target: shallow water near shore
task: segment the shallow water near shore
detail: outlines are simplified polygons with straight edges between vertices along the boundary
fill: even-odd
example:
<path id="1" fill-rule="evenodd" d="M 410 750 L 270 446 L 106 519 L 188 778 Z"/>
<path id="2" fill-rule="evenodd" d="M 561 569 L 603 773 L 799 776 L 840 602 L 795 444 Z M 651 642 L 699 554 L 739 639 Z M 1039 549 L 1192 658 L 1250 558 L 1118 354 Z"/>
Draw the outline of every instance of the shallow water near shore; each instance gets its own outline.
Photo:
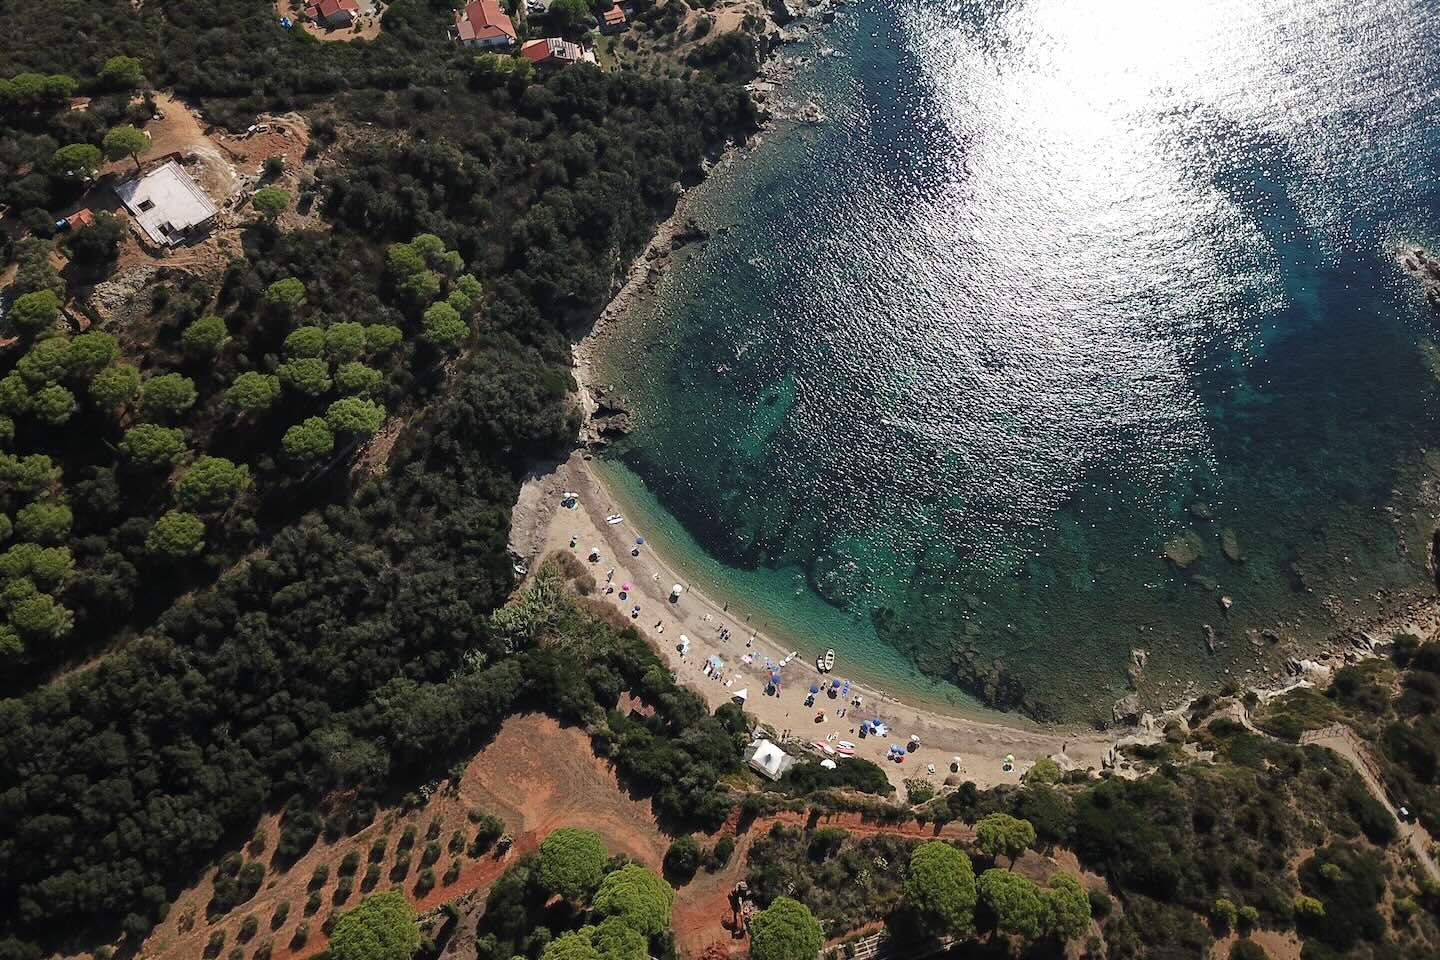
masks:
<path id="1" fill-rule="evenodd" d="M 609 330 L 598 366 L 637 409 L 639 425 L 604 467 L 614 489 L 659 526 L 681 525 L 689 565 L 779 631 L 919 692 L 914 668 L 977 691 L 985 701 L 1050 717 L 1098 719 L 1124 692 L 1132 649 L 1149 652 L 1140 692 L 1154 702 L 1271 671 L 1282 650 L 1260 631 L 1315 641 L 1374 608 L 1376 591 L 1419 591 L 1428 584 L 1421 509 L 1413 496 L 1440 433 L 1427 347 L 1434 319 L 1392 262 L 1396 242 L 1433 236 L 1440 221 L 1440 64 L 1423 2 L 1070 4 L 1057 0 L 998 6 L 877 0 L 847 7 L 819 39 L 788 51 L 799 65 L 774 102 L 817 105 L 828 121 L 780 129 L 698 188 L 686 207 L 712 234 L 682 253 L 654 296 Z"/>

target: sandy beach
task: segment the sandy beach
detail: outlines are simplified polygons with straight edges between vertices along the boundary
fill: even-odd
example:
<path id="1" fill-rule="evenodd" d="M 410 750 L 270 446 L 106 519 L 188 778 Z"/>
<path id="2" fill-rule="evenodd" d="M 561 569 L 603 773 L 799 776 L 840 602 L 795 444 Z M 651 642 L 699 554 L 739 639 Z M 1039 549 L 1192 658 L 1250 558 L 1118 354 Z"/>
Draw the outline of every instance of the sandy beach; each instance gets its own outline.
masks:
<path id="1" fill-rule="evenodd" d="M 953 758 L 960 757 L 959 776 L 982 787 L 1016 781 L 1039 757 L 1052 756 L 1065 768 L 1100 768 L 1118 736 L 1066 727 L 1039 727 L 1020 720 L 1015 725 L 942 715 L 883 696 L 880 691 L 852 682 L 848 698 L 819 695 L 813 708 L 803 705 L 811 685 L 846 677 L 843 661 L 823 679 L 813 661 L 824 650 L 804 649 L 781 670 L 783 681 L 777 696 L 766 696 L 767 660 L 777 663 L 791 653 L 760 632 L 754 636 L 742 619 L 729 617 L 726 603 L 686 585 L 665 562 L 663 545 L 625 521 L 612 524 L 605 519 L 620 510 L 583 450 L 552 471 L 530 478 L 516 510 L 516 549 L 532 561 L 556 551 L 574 554 L 595 574 L 598 595 L 628 616 L 637 603 L 641 609 L 632 622 L 668 660 L 680 681 L 701 692 L 713 709 L 744 689 L 749 693 L 744 708 L 760 722 L 775 728 L 797 754 L 813 742 L 852 741 L 858 756 L 878 762 L 899 789 L 906 778 L 927 776 L 938 783 L 951 773 Z M 885 760 L 890 745 L 905 745 L 912 736 L 920 736 L 921 746 L 900 764 Z M 888 737 L 858 737 L 859 722 L 879 716 L 890 728 Z M 704 668 L 712 655 L 726 664 L 718 677 L 709 676 Z M 560 505 L 565 492 L 579 494 L 572 509 Z M 670 602 L 671 587 L 678 582 L 686 588 L 675 602 Z M 689 639 L 687 655 L 678 652 L 682 636 Z M 1004 769 L 1007 754 L 1016 758 L 1010 771 Z M 636 535 L 647 537 L 636 556 Z M 850 700 L 858 695 L 863 703 L 857 709 Z M 613 569 L 609 592 L 605 575 Z"/>
<path id="2" fill-rule="evenodd" d="M 596 430 L 596 356 L 621 319 L 665 277 L 689 227 L 684 196 L 671 217 L 661 225 L 587 335 L 573 349 L 578 404 L 583 418 L 579 448 L 564 464 L 533 474 L 522 488 L 512 524 L 512 550 L 532 566 L 550 552 L 569 552 L 585 563 L 597 579 L 597 594 L 628 616 L 637 603 L 641 609 L 633 623 L 670 664 L 678 679 L 702 693 L 712 709 L 747 690 L 746 711 L 778 732 L 793 754 L 813 749 L 813 742 L 854 742 L 855 755 L 878 762 L 902 795 L 904 779 L 925 776 L 938 783 L 953 773 L 982 787 L 1016 782 L 1037 759 L 1051 755 L 1064 769 L 1100 769 L 1118 743 L 1154 741 L 1159 733 L 1145 725 L 1103 733 L 1087 728 L 1038 725 L 1022 717 L 1010 722 L 953 716 L 902 702 L 862 683 L 851 682 L 848 697 L 828 697 L 829 680 L 847 678 L 843 661 L 823 679 L 814 662 L 825 651 L 812 645 L 785 646 L 727 612 L 732 598 L 708 596 L 685 581 L 665 560 L 665 544 L 627 521 L 610 525 L 605 518 L 623 512 L 593 464 L 587 448 L 602 441 Z M 783 681 L 777 696 L 765 695 L 770 662 L 778 663 L 793 652 L 799 653 L 781 670 Z M 859 721 L 879 718 L 890 727 L 886 737 L 859 737 Z M 922 744 L 901 763 L 886 761 L 890 745 L 907 745 L 914 735 Z M 717 167 L 742 157 L 749 145 L 733 145 L 717 163 Z M 726 664 L 718 676 L 710 676 L 705 668 L 712 655 Z M 823 687 L 813 707 L 803 705 L 812 683 Z M 676 602 L 670 603 L 671 587 L 679 582 L 685 589 Z M 577 493 L 573 509 L 560 505 L 566 492 Z M 633 554 L 636 536 L 646 536 L 646 544 Z M 680 655 L 681 636 L 689 638 L 688 653 Z M 587 560 L 598 549 L 599 561 Z M 1129 766 L 1121 757 L 1120 772 Z"/>

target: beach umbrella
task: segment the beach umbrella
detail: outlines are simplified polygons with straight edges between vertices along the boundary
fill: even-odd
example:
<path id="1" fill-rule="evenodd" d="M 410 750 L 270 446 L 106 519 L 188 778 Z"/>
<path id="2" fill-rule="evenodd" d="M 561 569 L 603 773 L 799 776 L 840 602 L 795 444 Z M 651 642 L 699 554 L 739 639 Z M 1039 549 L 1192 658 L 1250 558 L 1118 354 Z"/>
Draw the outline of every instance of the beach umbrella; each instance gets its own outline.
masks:
<path id="1" fill-rule="evenodd" d="M 748 697 L 748 688 L 743 688 L 732 695 L 732 699 L 742 703 L 746 701 Z"/>
<path id="2" fill-rule="evenodd" d="M 837 765 L 834 760 L 826 758 L 820 762 L 820 767 L 827 769 L 836 769 Z"/>
<path id="3" fill-rule="evenodd" d="M 839 680 L 832 680 L 831 689 L 838 689 L 841 685 Z"/>
<path id="4" fill-rule="evenodd" d="M 628 592 L 632 589 L 632 584 L 627 581 L 622 584 L 621 589 Z"/>
<path id="5" fill-rule="evenodd" d="M 636 545 L 645 545 L 645 537 L 637 537 L 635 540 Z"/>
<path id="6" fill-rule="evenodd" d="M 771 682 L 778 685 L 781 681 L 781 675 L 777 672 L 771 672 Z"/>
<path id="7" fill-rule="evenodd" d="M 818 685 L 812 683 L 809 688 L 809 693 L 816 694 L 820 691 Z"/>

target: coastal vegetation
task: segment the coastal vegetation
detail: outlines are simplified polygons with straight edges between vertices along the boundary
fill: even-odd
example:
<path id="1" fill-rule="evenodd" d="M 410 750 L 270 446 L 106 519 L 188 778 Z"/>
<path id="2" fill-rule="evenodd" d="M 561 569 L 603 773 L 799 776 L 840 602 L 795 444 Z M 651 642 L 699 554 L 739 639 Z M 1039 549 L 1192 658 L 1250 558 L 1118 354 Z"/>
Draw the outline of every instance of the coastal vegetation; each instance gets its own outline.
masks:
<path id="1" fill-rule="evenodd" d="M 1370 660 L 1340 668 L 1324 691 L 1301 687 L 1267 703 L 1260 710 L 1257 718 L 1262 728 L 1281 738 L 1298 741 L 1306 732 L 1323 730 L 1342 723 L 1371 746 L 1371 753 L 1378 767 L 1387 793 L 1394 804 L 1408 808 L 1432 834 L 1440 830 L 1440 724 L 1436 718 L 1440 703 L 1440 644 L 1423 642 L 1413 633 L 1402 633 L 1393 638 L 1391 658 Z"/>
<path id="2" fill-rule="evenodd" d="M 738 765 L 739 712 L 712 717 L 635 634 L 565 613 L 575 651 L 549 648 L 553 633 L 518 634 L 497 614 L 515 582 L 506 547 L 509 511 L 526 467 L 573 441 L 567 340 L 572 325 L 599 310 L 613 281 L 709 154 L 754 128 L 756 112 L 742 89 L 706 78 L 606 73 L 589 67 L 487 87 L 474 57 L 447 41 L 448 6 L 402 0 L 386 8 L 384 39 L 372 44 L 316 44 L 277 28 L 270 3 L 114 6 L 102 12 L 77 3 L 0 14 L 0 60 L 13 70 L 0 85 L 0 200 L 27 230 L 24 240 L 7 231 L 0 253 L 17 266 L 0 365 L 1 656 L 0 789 L 7 797 L 0 848 L 0 942 L 7 957 L 125 937 L 137 944 L 187 880 L 248 832 L 264 809 L 286 809 L 270 869 L 283 870 L 326 833 L 362 828 L 376 798 L 433 776 L 517 710 L 538 706 L 595 729 L 596 744 L 667 817 L 713 827 L 730 808 L 719 777 Z M 87 194 L 100 152 L 136 154 L 160 87 L 193 99 L 212 121 L 243 130 L 259 110 L 310 109 L 317 150 L 349 134 L 317 171 L 314 202 L 328 228 L 283 230 L 275 222 L 290 198 L 262 194 L 257 222 L 219 274 L 164 267 L 109 320 L 77 333 L 68 300 L 111 272 L 119 238 L 108 221 L 56 236 L 55 216 Z M 217 910 L 245 901 L 266 864 L 250 860 L 224 873 Z M 351 468 L 387 417 L 405 429 L 375 468 Z M 655 705 L 653 718 L 606 716 L 623 688 Z M 102 255 L 84 271 L 52 265 L 98 247 Z M 338 790 L 355 799 L 322 817 L 321 801 Z"/>
<path id="3" fill-rule="evenodd" d="M 1095 936 L 1113 958 L 1193 956 L 1232 932 L 1293 931 L 1312 958 L 1413 956 L 1435 947 L 1440 890 L 1402 858 L 1395 825 L 1346 764 L 1324 749 L 1275 742 L 1221 717 L 1143 755 L 1154 769 L 1143 779 L 1068 777 L 1049 767 L 1012 788 L 916 782 L 900 804 L 883 769 L 866 761 L 797 765 L 773 788 L 742 768 L 752 724 L 736 705 L 709 709 L 635 630 L 587 603 L 591 575 L 559 559 L 539 566 L 520 593 L 507 545 L 511 508 L 527 470 L 573 444 L 569 337 L 602 307 L 620 271 L 724 142 L 754 131 L 756 108 L 736 82 L 753 72 L 755 46 L 734 34 L 694 46 L 683 70 L 606 72 L 584 65 L 549 76 L 460 50 L 445 38 L 449 4 L 395 0 L 376 43 L 320 44 L 278 29 L 270 3 L 60 3 L 1 12 L 0 201 L 15 219 L 0 251 L 14 267 L 0 366 L 0 958 L 22 960 L 113 945 L 135 952 L 186 889 L 207 883 L 205 956 L 270 956 L 267 926 L 298 952 L 323 936 L 334 960 L 403 960 L 434 941 L 411 907 L 479 861 L 515 857 L 489 888 L 471 931 L 481 960 L 674 957 L 676 884 L 708 871 L 744 877 L 757 904 L 749 945 L 756 960 L 808 960 L 833 936 L 876 920 L 905 944 L 965 937 L 1043 957 Z M 89 195 L 105 159 L 138 164 L 159 89 L 190 97 L 213 122 L 243 130 L 259 111 L 308 110 L 318 160 L 309 227 L 281 225 L 298 200 L 270 185 L 250 198 L 258 217 L 217 272 L 161 264 L 109 320 L 75 305 L 115 270 L 124 228 L 105 214 L 75 231 L 56 231 L 57 216 Z M 673 839 L 661 874 L 613 853 L 595 832 L 561 827 L 515 856 L 505 821 L 487 811 L 390 830 L 380 811 L 414 807 L 515 715 L 534 710 L 572 726 Z M 1432 646 L 1398 642 L 1395 663 L 1346 668 L 1326 694 L 1296 694 L 1259 713 L 1261 727 L 1281 737 L 1344 719 L 1377 745 L 1386 781 L 1433 828 L 1440 820 L 1439 657 Z M 676 31 L 681 5 L 640 3 L 635 19 L 650 40 Z M 896 829 L 853 832 L 817 821 L 839 808 Z M 379 824 L 381 835 L 313 867 L 300 861 Z M 735 827 L 779 811 L 809 810 L 817 826 Z M 298 881 L 297 894 L 259 913 L 254 902 L 274 883 Z M 1054 865 L 1072 853 L 1083 875 Z"/>
<path id="4" fill-rule="evenodd" d="M 508 960 L 519 955 L 541 960 L 642 960 L 646 957 L 674 955 L 673 939 L 670 929 L 674 892 L 661 877 L 623 858 L 609 858 L 599 836 L 587 831 L 563 830 L 547 836 L 537 857 L 523 858 L 507 869 L 491 888 L 476 927 L 475 956 L 481 960 Z M 556 869 L 567 876 L 557 890 Z M 563 838 L 558 846 L 551 843 L 557 833 Z M 592 854 L 600 852 L 598 864 Z"/>
<path id="5" fill-rule="evenodd" d="M 822 823 L 808 829 L 776 823 L 748 849 L 746 880 L 761 904 L 785 895 L 805 904 L 832 936 L 867 922 L 886 921 L 890 936 L 905 944 L 951 937 L 1012 938 L 1034 956 L 1059 955 L 1062 943 L 1091 940 L 1090 954 L 1125 958 L 1202 956 L 1228 936 L 1237 956 L 1259 956 L 1264 948 L 1248 937 L 1282 935 L 1296 938 L 1306 958 L 1423 956 L 1440 944 L 1440 878 L 1411 856 L 1389 811 L 1369 791 L 1352 764 L 1325 747 L 1290 745 L 1234 722 L 1213 697 L 1200 701 L 1170 739 L 1154 746 L 1130 748 L 1147 771 L 1136 778 L 1044 775 L 984 792 L 953 777 L 935 798 L 912 808 L 916 820 L 938 826 L 960 821 L 974 830 L 968 843 L 887 832 L 883 813 L 871 807 L 863 835 Z M 1342 668 L 1325 690 L 1300 689 L 1259 710 L 1260 724 L 1293 732 L 1297 711 L 1316 728 L 1346 719 L 1354 725 L 1358 749 L 1377 749 L 1390 790 L 1412 806 L 1433 801 L 1434 784 L 1421 784 L 1384 744 L 1418 722 L 1399 705 L 1430 686 L 1437 645 L 1401 640 L 1390 660 L 1373 660 Z M 1057 867 L 1062 853 L 1073 854 L 1084 873 L 1080 877 Z"/>

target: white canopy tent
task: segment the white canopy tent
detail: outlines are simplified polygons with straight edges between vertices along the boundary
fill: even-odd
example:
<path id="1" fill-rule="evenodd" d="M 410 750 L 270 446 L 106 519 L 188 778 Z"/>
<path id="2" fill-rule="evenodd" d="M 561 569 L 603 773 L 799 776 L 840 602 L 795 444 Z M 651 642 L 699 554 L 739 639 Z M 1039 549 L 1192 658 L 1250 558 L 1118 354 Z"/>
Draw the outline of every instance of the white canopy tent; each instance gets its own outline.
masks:
<path id="1" fill-rule="evenodd" d="M 772 780 L 778 780 L 796 761 L 768 739 L 760 739 L 751 745 L 744 758 L 751 768 Z"/>

